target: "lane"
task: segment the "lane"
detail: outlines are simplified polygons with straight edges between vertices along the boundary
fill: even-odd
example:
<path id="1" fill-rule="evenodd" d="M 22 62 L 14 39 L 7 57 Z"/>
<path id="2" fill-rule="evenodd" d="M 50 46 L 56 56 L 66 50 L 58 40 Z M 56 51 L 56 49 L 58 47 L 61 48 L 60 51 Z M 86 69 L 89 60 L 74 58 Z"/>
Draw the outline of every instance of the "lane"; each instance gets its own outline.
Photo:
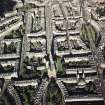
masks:
<path id="1" fill-rule="evenodd" d="M 22 72 L 23 66 L 23 62 L 26 55 L 27 47 L 28 43 L 27 38 L 27 34 L 29 33 L 30 29 L 29 30 L 30 26 L 29 28 L 29 22 L 30 22 L 28 17 L 28 13 L 26 13 L 25 16 L 26 21 L 26 25 L 25 28 L 26 26 L 25 35 L 23 35 L 22 43 L 21 56 L 20 63 L 20 67 L 19 76 Z"/>
<path id="2" fill-rule="evenodd" d="M 52 55 L 51 51 L 52 49 L 53 35 L 53 33 L 52 28 L 53 30 L 52 25 L 52 5 L 51 7 L 52 1 L 49 0 L 49 4 L 48 2 L 45 7 L 45 12 L 46 26 L 46 30 L 47 44 L 47 53 L 49 56 L 49 66 L 48 73 L 50 77 L 53 76 L 55 77 L 56 75 L 55 66 Z"/>

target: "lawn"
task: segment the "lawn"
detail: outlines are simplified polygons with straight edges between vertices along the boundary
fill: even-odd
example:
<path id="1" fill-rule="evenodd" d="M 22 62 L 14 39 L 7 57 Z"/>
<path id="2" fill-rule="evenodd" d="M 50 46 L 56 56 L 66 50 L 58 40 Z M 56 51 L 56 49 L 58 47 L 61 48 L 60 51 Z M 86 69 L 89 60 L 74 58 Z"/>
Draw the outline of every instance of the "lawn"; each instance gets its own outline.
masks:
<path id="1" fill-rule="evenodd" d="M 62 94 L 58 86 L 55 81 L 56 80 L 52 80 L 49 84 L 47 89 L 47 93 L 46 97 L 47 105 L 63 105 L 63 99 Z"/>
<path id="2" fill-rule="evenodd" d="M 62 58 L 61 57 L 57 57 L 57 60 L 55 61 L 56 67 L 57 77 L 64 77 L 65 75 L 65 71 L 62 61 L 61 62 Z"/>
<path id="3" fill-rule="evenodd" d="M 57 71 L 63 71 L 63 65 L 62 67 L 61 57 L 57 57 L 56 63 Z"/>

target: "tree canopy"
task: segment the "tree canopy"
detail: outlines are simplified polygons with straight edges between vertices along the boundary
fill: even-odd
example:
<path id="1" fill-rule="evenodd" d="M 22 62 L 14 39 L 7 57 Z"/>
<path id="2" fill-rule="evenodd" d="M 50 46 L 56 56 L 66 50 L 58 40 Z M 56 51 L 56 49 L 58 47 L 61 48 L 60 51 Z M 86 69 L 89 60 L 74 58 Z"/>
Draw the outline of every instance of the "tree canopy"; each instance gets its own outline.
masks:
<path id="1" fill-rule="evenodd" d="M 12 11 L 14 6 L 16 5 L 16 2 L 11 0 L 0 0 L 0 16 L 4 16 L 4 13 L 10 11 Z"/>

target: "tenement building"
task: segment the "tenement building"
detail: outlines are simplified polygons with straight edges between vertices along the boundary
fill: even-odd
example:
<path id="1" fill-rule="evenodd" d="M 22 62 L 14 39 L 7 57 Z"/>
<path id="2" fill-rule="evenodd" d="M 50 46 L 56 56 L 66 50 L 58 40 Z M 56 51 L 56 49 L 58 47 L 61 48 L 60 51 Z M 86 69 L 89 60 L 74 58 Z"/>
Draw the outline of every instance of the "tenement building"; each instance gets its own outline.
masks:
<path id="1" fill-rule="evenodd" d="M 104 0 L 67 0 L 10 0 L 8 1 L 4 0 L 0 2 L 0 6 L 2 5 L 4 9 L 2 14 L 0 12 L 0 105 L 63 105 L 105 105 L 105 4 Z"/>

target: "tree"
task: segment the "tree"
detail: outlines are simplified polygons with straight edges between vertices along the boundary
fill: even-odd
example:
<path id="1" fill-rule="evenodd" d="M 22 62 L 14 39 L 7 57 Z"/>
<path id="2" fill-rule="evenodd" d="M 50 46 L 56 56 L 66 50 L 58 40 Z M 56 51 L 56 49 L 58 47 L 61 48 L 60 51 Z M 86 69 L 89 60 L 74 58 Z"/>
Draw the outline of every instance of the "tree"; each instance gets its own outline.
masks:
<path id="1" fill-rule="evenodd" d="M 100 13 L 100 9 L 101 8 L 97 7 L 96 12 L 98 15 Z"/>
<path id="2" fill-rule="evenodd" d="M 30 60 L 31 65 L 36 59 L 35 56 L 33 56 Z"/>
<path id="3" fill-rule="evenodd" d="M 24 60 L 24 63 L 28 65 L 29 63 L 29 57 L 27 55 Z"/>
<path id="4" fill-rule="evenodd" d="M 4 53 L 7 53 L 7 45 L 8 44 L 4 43 Z"/>
<path id="5" fill-rule="evenodd" d="M 1 73 L 5 70 L 4 69 L 0 63 L 0 71 Z"/>
<path id="6" fill-rule="evenodd" d="M 0 0 L 0 16 L 4 16 L 4 13 L 10 11 L 12 11 L 14 6 L 16 5 L 16 2 L 11 0 Z"/>
<path id="7" fill-rule="evenodd" d="M 16 47 L 14 42 L 11 42 L 11 43 L 8 47 L 9 52 L 12 53 L 16 53 Z"/>

